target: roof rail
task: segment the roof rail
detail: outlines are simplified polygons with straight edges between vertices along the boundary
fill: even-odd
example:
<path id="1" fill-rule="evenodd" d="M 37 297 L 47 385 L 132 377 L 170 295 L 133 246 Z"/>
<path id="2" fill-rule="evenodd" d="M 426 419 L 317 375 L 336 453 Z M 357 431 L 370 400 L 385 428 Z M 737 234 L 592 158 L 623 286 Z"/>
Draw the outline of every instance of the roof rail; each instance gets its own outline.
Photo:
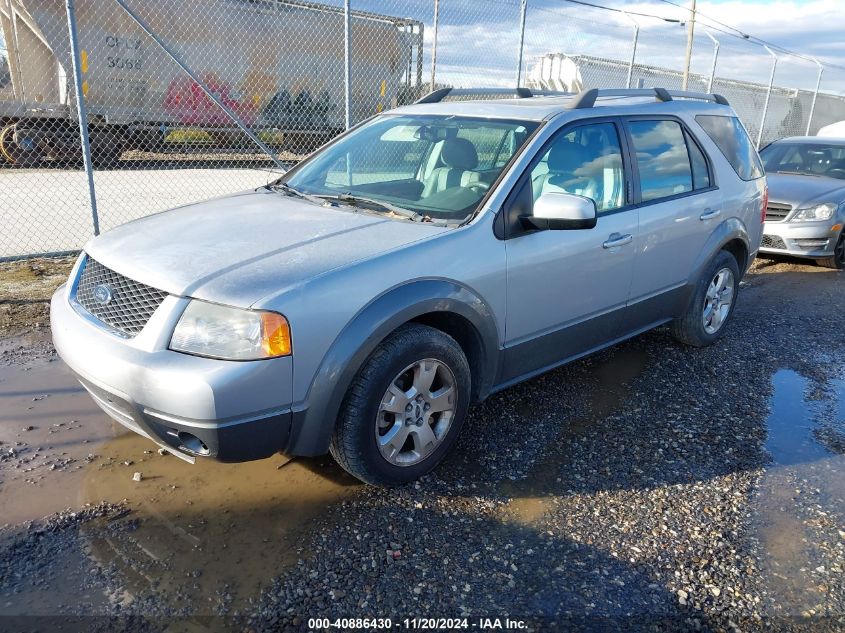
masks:
<path id="1" fill-rule="evenodd" d="M 526 98 L 534 96 L 531 90 L 523 87 L 515 88 L 453 88 L 447 87 L 434 90 L 425 95 L 414 103 L 416 104 L 435 103 L 443 100 L 448 96 L 505 96 L 512 95 L 518 98 Z"/>
<path id="2" fill-rule="evenodd" d="M 730 105 L 723 95 L 686 91 L 676 91 L 658 87 L 653 88 L 629 89 L 594 89 L 585 90 L 578 94 L 568 106 L 571 109 L 590 108 L 594 106 L 597 99 L 601 97 L 653 97 L 662 102 L 669 102 L 675 98 L 686 99 L 697 99 L 717 103 L 723 105 Z"/>
<path id="3" fill-rule="evenodd" d="M 593 108 L 598 98 L 605 97 L 653 97 L 662 102 L 669 102 L 675 98 L 686 99 L 694 99 L 712 102 L 723 105 L 729 105 L 727 99 L 721 95 L 687 91 L 668 90 L 660 87 L 632 89 L 602 89 L 594 88 L 583 91 L 577 94 L 557 91 L 533 90 L 523 87 L 515 88 L 451 88 L 447 87 L 432 91 L 417 100 L 416 104 L 436 103 L 442 101 L 448 96 L 505 96 L 510 95 L 520 98 L 525 98 L 545 96 L 565 96 L 574 97 L 567 107 L 571 109 Z"/>

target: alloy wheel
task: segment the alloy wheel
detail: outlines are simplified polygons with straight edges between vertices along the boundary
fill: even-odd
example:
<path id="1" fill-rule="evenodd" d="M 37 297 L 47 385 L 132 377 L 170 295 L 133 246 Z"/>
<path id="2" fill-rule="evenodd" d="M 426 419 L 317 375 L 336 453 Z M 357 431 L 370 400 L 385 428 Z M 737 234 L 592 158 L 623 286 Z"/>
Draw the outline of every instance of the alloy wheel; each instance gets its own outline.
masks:
<path id="1" fill-rule="evenodd" d="M 734 298 L 734 274 L 729 268 L 721 268 L 715 275 L 708 286 L 704 301 L 702 320 L 704 329 L 707 334 L 714 334 L 720 330 L 729 315 Z"/>
<path id="2" fill-rule="evenodd" d="M 375 428 L 375 438 L 380 451 L 385 460 L 396 466 L 410 466 L 418 463 L 430 455 L 447 435 L 456 411 L 457 401 L 456 379 L 451 369 L 444 363 L 435 359 L 427 358 L 408 365 L 392 380 L 379 405 Z"/>

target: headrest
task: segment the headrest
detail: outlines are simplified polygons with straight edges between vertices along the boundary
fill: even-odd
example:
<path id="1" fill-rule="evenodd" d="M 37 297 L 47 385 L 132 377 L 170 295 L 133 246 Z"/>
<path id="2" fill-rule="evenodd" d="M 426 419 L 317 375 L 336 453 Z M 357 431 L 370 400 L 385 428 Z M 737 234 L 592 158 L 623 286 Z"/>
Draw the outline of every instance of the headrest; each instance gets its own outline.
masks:
<path id="1" fill-rule="evenodd" d="M 441 158 L 444 164 L 451 168 L 463 170 L 472 170 L 476 168 L 478 164 L 478 156 L 475 147 L 469 140 L 461 138 L 445 139 L 441 152 Z"/>
<path id="2" fill-rule="evenodd" d="M 566 138 L 556 141 L 550 152 L 548 160 L 548 168 L 550 172 L 573 174 L 578 168 L 583 167 L 594 158 L 593 153 L 584 146 Z"/>

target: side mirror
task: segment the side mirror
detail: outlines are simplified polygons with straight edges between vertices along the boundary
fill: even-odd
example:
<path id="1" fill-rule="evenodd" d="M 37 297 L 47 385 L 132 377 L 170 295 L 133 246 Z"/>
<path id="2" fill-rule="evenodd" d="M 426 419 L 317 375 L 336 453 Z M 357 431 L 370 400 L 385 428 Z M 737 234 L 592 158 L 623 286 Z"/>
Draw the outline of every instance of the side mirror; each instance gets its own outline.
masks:
<path id="1" fill-rule="evenodd" d="M 590 229 L 595 227 L 597 223 L 597 212 L 595 203 L 592 199 L 578 195 L 560 192 L 550 192 L 541 195 L 534 204 L 532 216 L 521 216 L 521 221 L 530 228 L 542 230 L 557 230 Z"/>

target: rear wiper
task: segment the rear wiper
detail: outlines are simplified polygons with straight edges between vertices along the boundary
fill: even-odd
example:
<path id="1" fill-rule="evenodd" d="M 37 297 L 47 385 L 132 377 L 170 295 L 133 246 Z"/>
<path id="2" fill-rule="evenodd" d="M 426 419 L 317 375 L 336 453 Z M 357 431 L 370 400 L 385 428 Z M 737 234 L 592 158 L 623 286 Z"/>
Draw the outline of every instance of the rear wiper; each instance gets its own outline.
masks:
<path id="1" fill-rule="evenodd" d="M 325 205 L 324 200 L 319 197 L 299 191 L 286 183 L 278 183 L 269 186 L 275 190 L 279 190 L 287 195 L 300 198 L 321 206 Z"/>
<path id="2" fill-rule="evenodd" d="M 349 194 L 342 194 L 333 196 L 325 195 L 318 196 L 326 201 L 354 206 L 362 208 L 390 213 L 405 218 L 415 221 L 424 221 L 426 217 L 417 212 L 381 201 Z"/>

